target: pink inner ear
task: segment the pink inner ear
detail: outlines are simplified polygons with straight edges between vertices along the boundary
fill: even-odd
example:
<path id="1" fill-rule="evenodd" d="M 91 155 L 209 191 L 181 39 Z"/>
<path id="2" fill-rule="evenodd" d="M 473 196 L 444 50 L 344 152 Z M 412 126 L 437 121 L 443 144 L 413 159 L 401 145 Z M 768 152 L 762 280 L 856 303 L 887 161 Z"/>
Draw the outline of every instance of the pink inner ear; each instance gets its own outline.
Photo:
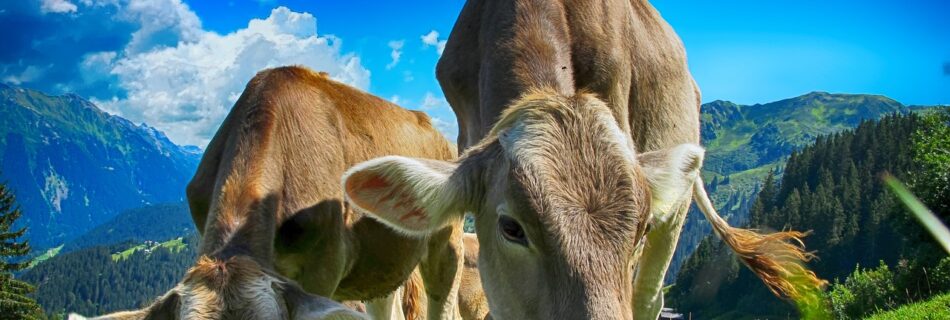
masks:
<path id="1" fill-rule="evenodd" d="M 416 218 L 419 222 L 423 222 L 427 218 L 425 214 L 421 209 L 417 208 L 416 208 L 403 215 L 400 219 L 400 221 L 405 221 L 411 218 Z"/>
<path id="2" fill-rule="evenodd" d="M 412 228 L 423 228 L 429 221 L 425 211 L 417 206 L 416 199 L 399 185 L 394 185 L 381 176 L 373 174 L 356 174 L 351 177 L 346 187 L 352 201 L 359 206 L 379 216 L 386 217 L 390 220 L 395 219 L 402 225 Z"/>
<path id="3" fill-rule="evenodd" d="M 360 188 L 363 189 L 375 189 L 386 188 L 390 186 L 388 182 L 384 179 L 378 176 L 373 176 L 368 180 L 363 183 Z"/>

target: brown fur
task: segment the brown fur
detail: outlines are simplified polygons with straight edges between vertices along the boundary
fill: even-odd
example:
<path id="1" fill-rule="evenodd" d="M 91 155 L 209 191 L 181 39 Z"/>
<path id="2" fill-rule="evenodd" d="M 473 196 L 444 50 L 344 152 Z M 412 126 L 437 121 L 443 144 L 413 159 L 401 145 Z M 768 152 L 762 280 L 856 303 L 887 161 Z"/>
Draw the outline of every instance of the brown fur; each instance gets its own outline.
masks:
<path id="1" fill-rule="evenodd" d="M 426 310 L 425 305 L 426 301 L 425 290 L 421 275 L 417 272 L 413 272 L 403 287 L 402 303 L 403 313 L 406 320 L 420 320 L 426 318 Z"/>
<path id="2" fill-rule="evenodd" d="M 488 0 L 469 0 L 465 5 L 450 36 L 444 53 L 437 66 L 437 76 L 448 100 L 458 116 L 460 131 L 458 143 L 461 150 L 478 145 L 485 146 L 497 121 L 508 118 L 510 107 L 532 90 L 547 88 L 562 96 L 571 97 L 579 89 L 594 93 L 605 102 L 618 126 L 632 141 L 631 149 L 639 153 L 662 150 L 684 143 L 699 144 L 699 91 L 688 71 L 685 52 L 679 38 L 650 4 L 643 0 L 572 1 Z M 814 290 L 824 283 L 802 265 L 812 256 L 793 243 L 800 243 L 801 233 L 785 232 L 767 235 L 730 227 L 720 220 L 710 204 L 704 211 L 714 225 L 716 231 L 774 293 L 798 300 L 801 290 Z M 634 280 L 638 297 L 634 304 L 643 318 L 655 318 L 662 303 L 660 288 L 688 207 L 687 202 L 680 205 L 677 213 L 654 231 L 665 233 L 651 236 L 643 252 L 655 258 L 642 268 Z M 697 197 L 706 197 L 703 189 L 696 192 Z M 539 187 L 553 184 L 541 182 Z"/>
<path id="3" fill-rule="evenodd" d="M 461 225 L 451 225 L 428 239 L 410 238 L 352 210 L 345 204 L 339 181 L 345 169 L 356 163 L 384 155 L 400 155 L 446 160 L 455 158 L 455 149 L 432 125 L 428 117 L 418 112 L 410 111 L 301 67 L 284 67 L 261 71 L 250 82 L 209 145 L 187 192 L 193 218 L 201 233 L 200 258 L 179 287 L 190 290 L 204 288 L 191 306 L 204 310 L 197 313 L 219 315 L 221 310 L 242 309 L 242 298 L 227 298 L 225 292 L 235 295 L 248 294 L 247 283 L 272 277 L 284 292 L 298 292 L 297 284 L 310 293 L 339 300 L 370 300 L 383 297 L 397 289 L 420 264 L 431 266 L 429 273 L 422 273 L 430 293 L 443 295 L 457 285 L 440 273 L 455 274 L 454 266 L 461 265 Z M 408 285 L 412 299 L 423 298 L 417 274 Z M 454 303 L 444 299 L 429 303 Z M 410 299 L 406 307 L 420 304 Z M 412 314 L 425 314 L 416 309 Z"/>
<path id="4" fill-rule="evenodd" d="M 482 320 L 486 318 L 489 312 L 488 303 L 481 285 L 481 280 L 478 267 L 479 244 L 477 238 L 474 234 L 465 234 L 463 238 L 465 256 L 462 282 L 460 286 L 459 295 L 459 309 L 460 315 L 463 320 Z"/>

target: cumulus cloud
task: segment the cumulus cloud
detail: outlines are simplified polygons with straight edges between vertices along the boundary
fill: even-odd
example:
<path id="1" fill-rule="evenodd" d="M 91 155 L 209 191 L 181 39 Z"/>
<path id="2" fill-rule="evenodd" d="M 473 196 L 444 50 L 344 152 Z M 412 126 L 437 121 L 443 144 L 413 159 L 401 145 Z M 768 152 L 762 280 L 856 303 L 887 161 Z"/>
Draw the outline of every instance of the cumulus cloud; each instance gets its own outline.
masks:
<path id="1" fill-rule="evenodd" d="M 358 55 L 342 53 L 340 38 L 317 35 L 316 20 L 311 14 L 293 12 L 283 6 L 272 10 L 269 18 L 251 20 L 247 27 L 225 35 L 203 31 L 191 42 L 179 42 L 176 46 L 135 53 L 130 53 L 115 60 L 110 73 L 118 78 L 118 83 L 127 95 L 97 102 L 105 109 L 136 122 L 144 122 L 165 132 L 176 143 L 204 146 L 209 140 L 243 90 L 246 83 L 260 69 L 284 65 L 304 65 L 316 70 L 328 72 L 335 79 L 365 90 L 369 85 L 370 72 L 362 66 Z M 86 58 L 92 62 L 105 60 L 108 56 Z"/>
<path id="2" fill-rule="evenodd" d="M 427 91 L 417 103 L 412 103 L 403 99 L 398 96 L 394 96 L 389 100 L 394 103 L 402 105 L 409 108 L 419 110 L 425 112 L 431 117 L 433 125 L 444 135 L 451 141 L 455 141 L 458 136 L 458 125 L 454 114 L 445 98 L 437 95 L 432 92 Z"/>
<path id="3" fill-rule="evenodd" d="M 448 139 L 453 143 L 457 141 L 459 129 L 457 123 L 454 119 L 448 120 L 438 117 L 432 116 L 431 118 L 434 126 Z"/>
<path id="4" fill-rule="evenodd" d="M 404 102 L 400 96 L 398 95 L 392 95 L 388 100 L 393 103 L 399 105 L 400 105 Z"/>
<path id="5" fill-rule="evenodd" d="M 80 69 L 84 72 L 80 73 L 86 82 L 93 82 L 103 80 L 109 77 L 112 66 L 118 55 L 116 51 L 104 51 L 85 54 L 80 65 Z"/>
<path id="6" fill-rule="evenodd" d="M 442 54 L 445 48 L 447 40 L 439 40 L 439 32 L 433 30 L 428 33 L 420 37 L 425 47 L 436 47 L 437 52 L 440 56 Z"/>
<path id="7" fill-rule="evenodd" d="M 66 0 L 42 0 L 41 5 L 41 11 L 44 13 L 72 13 L 77 11 L 78 7 L 74 4 Z"/>
<path id="8" fill-rule="evenodd" d="M 391 96 L 388 100 L 393 103 L 402 107 L 422 111 L 430 116 L 433 126 L 443 134 L 449 141 L 454 142 L 457 140 L 459 129 L 454 113 L 450 108 L 444 97 L 437 96 L 431 92 L 426 92 L 421 99 L 417 103 L 412 101 L 414 99 L 406 99 L 398 95 Z"/>
<path id="9" fill-rule="evenodd" d="M 404 40 L 394 41 L 388 41 L 388 45 L 391 49 L 390 57 L 392 59 L 390 63 L 386 65 L 386 69 L 389 70 L 396 66 L 399 62 L 402 54 L 402 49 L 404 45 Z"/>
<path id="10" fill-rule="evenodd" d="M 199 19 L 183 0 L 19 0 L 3 2 L 3 11 L 17 19 L 0 19 L 0 43 L 4 43 L 0 55 L 0 80 L 25 86 L 53 94 L 71 92 L 88 97 L 108 98 L 114 96 L 124 96 L 109 68 L 91 68 L 88 59 L 91 55 L 102 52 L 116 52 L 119 57 L 175 46 L 182 42 L 196 42 L 204 32 Z M 65 14 L 51 14 L 55 10 Z"/>
<path id="11" fill-rule="evenodd" d="M 444 97 L 437 97 L 431 92 L 426 92 L 419 106 L 420 110 L 427 111 L 432 111 L 439 108 L 448 107 L 448 103 Z"/>
<path id="12" fill-rule="evenodd" d="M 26 67 L 23 71 L 18 74 L 11 74 L 4 77 L 2 81 L 16 85 L 20 85 L 24 83 L 30 82 L 43 76 L 51 66 L 41 67 L 31 65 Z"/>
<path id="13" fill-rule="evenodd" d="M 154 49 L 158 47 L 174 46 L 181 42 L 193 42 L 198 40 L 203 32 L 200 20 L 188 5 L 179 0 L 130 0 L 122 6 L 117 18 L 127 22 L 134 23 L 140 26 L 138 30 L 133 33 L 131 41 L 127 44 L 125 49 L 129 54 L 133 54 Z M 85 0 L 93 1 L 93 5 L 106 5 L 121 6 L 116 0 Z"/>
<path id="14" fill-rule="evenodd" d="M 458 125 L 454 113 L 450 108 L 444 97 L 438 96 L 431 92 L 426 92 L 421 99 L 417 100 L 411 99 L 406 99 L 398 95 L 391 96 L 388 100 L 393 103 L 406 108 L 422 111 L 429 115 L 432 121 L 433 126 L 449 139 L 450 141 L 455 142 L 458 136 Z"/>

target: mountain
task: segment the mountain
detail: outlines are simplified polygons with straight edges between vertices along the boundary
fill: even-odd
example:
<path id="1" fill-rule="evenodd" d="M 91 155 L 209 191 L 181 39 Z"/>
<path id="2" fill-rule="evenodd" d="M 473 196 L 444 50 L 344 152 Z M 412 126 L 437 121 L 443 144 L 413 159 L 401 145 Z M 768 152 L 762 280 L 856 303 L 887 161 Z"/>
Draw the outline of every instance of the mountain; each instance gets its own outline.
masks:
<path id="1" fill-rule="evenodd" d="M 0 84 L 0 180 L 4 180 L 15 193 L 24 213 L 21 223 L 29 226 L 28 238 L 35 249 L 39 250 L 60 245 L 106 221 L 124 210 L 156 203 L 184 201 L 184 187 L 195 170 L 200 159 L 200 149 L 175 145 L 162 132 L 143 124 L 137 125 L 123 118 L 106 113 L 87 100 L 75 95 L 51 96 L 37 91 Z"/>
<path id="2" fill-rule="evenodd" d="M 894 113 L 908 113 L 911 109 L 892 99 L 878 95 L 850 94 L 834 94 L 823 92 L 812 92 L 801 96 L 763 104 L 743 105 L 719 100 L 701 105 L 701 136 L 703 146 L 707 149 L 703 171 L 703 176 L 712 200 L 721 214 L 732 224 L 741 224 L 747 220 L 752 198 L 766 174 L 773 169 L 780 176 L 787 157 L 794 151 L 813 143 L 816 137 L 855 127 L 864 120 L 875 119 Z M 686 258 L 693 252 L 699 243 L 712 230 L 695 206 L 687 217 L 667 278 L 668 283 L 672 282 Z"/>
<path id="3" fill-rule="evenodd" d="M 722 175 L 748 170 L 770 164 L 787 156 L 793 151 L 813 142 L 817 136 L 855 127 L 865 119 L 875 119 L 894 112 L 904 113 L 910 110 L 900 103 L 884 96 L 847 94 L 831 94 L 823 92 L 813 92 L 801 96 L 764 104 L 740 105 L 726 101 L 715 101 L 702 105 L 702 140 L 708 151 L 704 169 Z"/>

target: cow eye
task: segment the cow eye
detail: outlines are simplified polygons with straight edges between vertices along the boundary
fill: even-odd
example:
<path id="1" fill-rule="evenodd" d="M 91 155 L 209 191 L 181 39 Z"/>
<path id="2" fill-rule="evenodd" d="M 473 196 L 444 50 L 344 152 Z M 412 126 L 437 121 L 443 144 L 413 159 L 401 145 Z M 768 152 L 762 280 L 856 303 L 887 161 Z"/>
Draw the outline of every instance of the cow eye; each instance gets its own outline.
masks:
<path id="1" fill-rule="evenodd" d="M 499 228 L 504 238 L 508 241 L 516 243 L 520 245 L 527 246 L 527 241 L 524 230 L 520 224 L 516 220 L 504 215 L 500 215 L 498 222 Z"/>

